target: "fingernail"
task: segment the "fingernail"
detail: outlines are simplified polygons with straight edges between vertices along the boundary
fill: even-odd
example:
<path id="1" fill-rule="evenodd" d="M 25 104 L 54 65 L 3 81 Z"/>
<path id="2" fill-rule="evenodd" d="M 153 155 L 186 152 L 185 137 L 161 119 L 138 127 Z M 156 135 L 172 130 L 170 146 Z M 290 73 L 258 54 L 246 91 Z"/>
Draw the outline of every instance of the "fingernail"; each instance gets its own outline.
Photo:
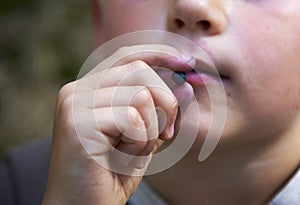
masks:
<path id="1" fill-rule="evenodd" d="M 174 124 L 172 124 L 169 129 L 168 134 L 169 139 L 173 137 L 174 133 Z"/>
<path id="2" fill-rule="evenodd" d="M 149 160 L 150 156 L 139 156 L 138 161 L 135 167 L 138 169 L 143 169 L 145 167 Z"/>
<path id="3" fill-rule="evenodd" d="M 194 67 L 196 65 L 196 61 L 195 58 L 189 55 L 185 54 L 181 54 L 181 59 L 192 67 Z"/>

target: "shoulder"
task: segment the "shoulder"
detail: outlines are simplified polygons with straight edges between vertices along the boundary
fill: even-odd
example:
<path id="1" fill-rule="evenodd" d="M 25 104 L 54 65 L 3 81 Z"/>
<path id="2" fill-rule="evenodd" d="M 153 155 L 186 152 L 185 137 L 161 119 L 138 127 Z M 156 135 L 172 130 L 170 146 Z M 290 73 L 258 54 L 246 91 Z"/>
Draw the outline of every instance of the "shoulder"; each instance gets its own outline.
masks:
<path id="1" fill-rule="evenodd" d="M 1 183 L 0 188 L 0 200 L 2 203 L 5 199 L 6 204 L 14 204 L 29 205 L 41 204 L 42 198 L 46 187 L 48 175 L 48 171 L 50 159 L 51 145 L 51 139 L 45 139 L 37 141 L 21 146 L 12 149 L 7 151 L 3 159 L 0 160 L 0 179 Z"/>

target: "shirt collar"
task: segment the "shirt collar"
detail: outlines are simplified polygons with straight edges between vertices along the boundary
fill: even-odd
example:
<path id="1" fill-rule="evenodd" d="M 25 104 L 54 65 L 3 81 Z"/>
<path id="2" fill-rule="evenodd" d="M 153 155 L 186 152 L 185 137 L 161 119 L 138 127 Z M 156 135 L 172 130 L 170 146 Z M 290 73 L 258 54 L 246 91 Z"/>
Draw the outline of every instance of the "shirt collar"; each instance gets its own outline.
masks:
<path id="1" fill-rule="evenodd" d="M 286 184 L 278 193 L 273 199 L 270 203 L 270 205 L 287 205 L 285 204 L 292 205 L 299 205 L 300 203 L 300 167 L 299 167 L 295 174 L 292 176 Z"/>
<path id="2" fill-rule="evenodd" d="M 270 205 L 299 205 L 300 203 L 300 166 L 299 168 L 286 184 L 277 194 L 272 200 L 269 204 Z M 131 200 L 135 202 L 135 204 L 142 205 L 168 205 L 168 203 L 157 193 L 151 188 L 149 184 L 147 184 L 143 179 L 135 193 L 131 198 Z"/>

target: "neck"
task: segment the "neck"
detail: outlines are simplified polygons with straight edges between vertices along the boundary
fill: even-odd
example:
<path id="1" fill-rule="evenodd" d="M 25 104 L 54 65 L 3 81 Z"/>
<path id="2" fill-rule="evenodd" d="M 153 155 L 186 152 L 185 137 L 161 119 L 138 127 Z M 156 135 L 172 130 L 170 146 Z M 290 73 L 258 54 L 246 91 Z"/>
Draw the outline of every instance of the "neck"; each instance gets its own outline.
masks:
<path id="1" fill-rule="evenodd" d="M 219 204 L 265 204 L 270 201 L 299 166 L 300 162 L 300 138 L 297 133 L 300 133 L 300 127 L 298 126 L 283 134 L 272 141 L 244 146 L 240 145 L 236 147 L 243 147 L 243 149 L 236 149 L 220 145 L 206 161 L 200 163 L 197 159 L 197 155 L 190 153 L 183 158 L 179 163 L 165 171 L 158 174 L 146 177 L 147 182 L 171 204 L 208 204 L 212 205 Z"/>

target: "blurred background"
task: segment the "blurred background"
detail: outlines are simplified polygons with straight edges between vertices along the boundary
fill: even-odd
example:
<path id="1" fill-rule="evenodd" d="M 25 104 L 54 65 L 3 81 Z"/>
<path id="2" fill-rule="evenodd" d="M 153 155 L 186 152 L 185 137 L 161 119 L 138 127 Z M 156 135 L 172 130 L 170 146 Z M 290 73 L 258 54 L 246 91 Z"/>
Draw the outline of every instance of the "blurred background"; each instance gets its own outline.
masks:
<path id="1" fill-rule="evenodd" d="M 3 154 L 4 150 L 32 140 L 51 136 L 56 96 L 59 89 L 62 85 L 75 79 L 77 74 L 85 60 L 93 51 L 93 41 L 90 8 L 89 1 L 83 0 L 2 0 L 0 2 L 0 91 L 1 95 L 0 102 L 0 128 L 1 132 L 0 143 L 0 155 Z"/>

